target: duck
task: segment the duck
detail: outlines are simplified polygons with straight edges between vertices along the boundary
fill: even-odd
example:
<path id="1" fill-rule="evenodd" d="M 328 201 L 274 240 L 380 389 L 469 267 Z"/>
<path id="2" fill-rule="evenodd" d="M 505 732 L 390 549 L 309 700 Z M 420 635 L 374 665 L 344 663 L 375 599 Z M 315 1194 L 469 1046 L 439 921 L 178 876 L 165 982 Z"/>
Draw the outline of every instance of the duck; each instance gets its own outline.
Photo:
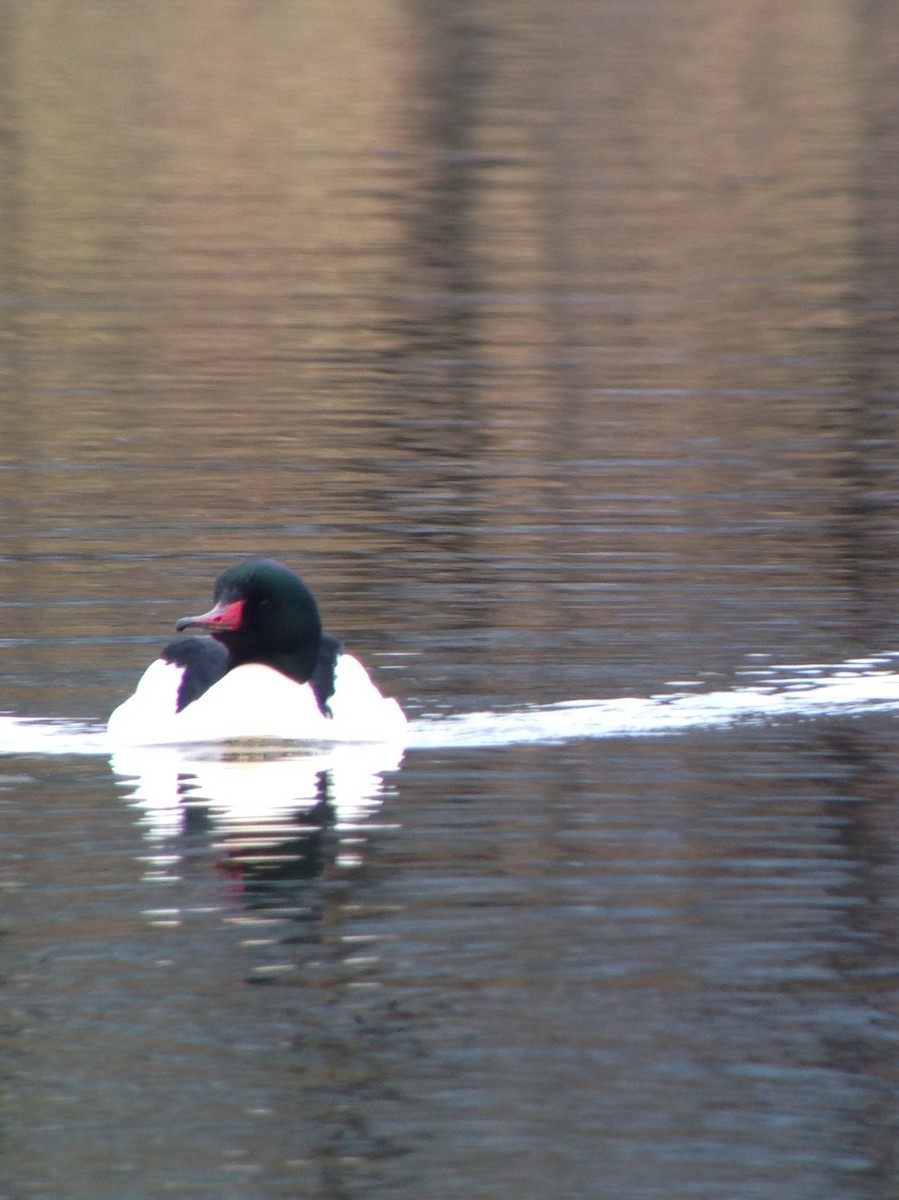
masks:
<path id="1" fill-rule="evenodd" d="M 318 606 L 308 587 L 291 569 L 271 559 L 254 556 L 224 570 L 214 584 L 213 608 L 199 615 L 179 619 L 175 631 L 201 631 L 168 644 L 142 675 L 133 694 L 110 714 L 106 732 L 114 747 L 208 743 L 246 739 L 369 743 L 402 740 L 407 720 L 397 700 L 383 696 L 360 661 L 346 652 L 337 637 L 323 632 Z"/>

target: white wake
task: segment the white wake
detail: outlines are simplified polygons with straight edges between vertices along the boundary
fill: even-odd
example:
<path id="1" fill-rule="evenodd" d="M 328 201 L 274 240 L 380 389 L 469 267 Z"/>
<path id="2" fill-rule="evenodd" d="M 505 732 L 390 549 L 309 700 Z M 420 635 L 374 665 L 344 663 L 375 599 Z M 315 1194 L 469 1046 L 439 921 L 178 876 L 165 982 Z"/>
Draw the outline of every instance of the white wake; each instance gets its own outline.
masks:
<path id="1" fill-rule="evenodd" d="M 765 723 L 790 718 L 814 718 L 829 715 L 855 716 L 899 709 L 899 674 L 891 669 L 896 656 L 884 655 L 831 666 L 779 667 L 753 673 L 756 678 L 748 686 L 716 691 L 674 692 L 642 698 L 579 700 L 511 710 L 416 718 L 409 722 L 406 750 L 496 747 L 517 744 L 551 743 L 568 740 L 675 735 L 705 728 L 723 728 L 741 722 Z M 95 722 L 51 721 L 26 718 L 13 714 L 0 714 L 0 753 L 10 755 L 111 755 L 104 726 Z M 295 753 L 301 751 L 301 744 L 292 744 Z"/>
<path id="2" fill-rule="evenodd" d="M 829 715 L 855 716 L 878 711 L 899 710 L 899 673 L 841 668 L 833 672 L 812 676 L 809 672 L 781 682 L 703 693 L 674 693 L 643 698 L 570 701 L 547 706 L 504 712 L 489 711 L 411 722 L 406 748 L 486 747 L 530 743 L 550 743 L 566 740 L 675 735 L 705 728 L 723 728 L 741 722 L 765 723 L 788 718 L 813 718 Z"/>

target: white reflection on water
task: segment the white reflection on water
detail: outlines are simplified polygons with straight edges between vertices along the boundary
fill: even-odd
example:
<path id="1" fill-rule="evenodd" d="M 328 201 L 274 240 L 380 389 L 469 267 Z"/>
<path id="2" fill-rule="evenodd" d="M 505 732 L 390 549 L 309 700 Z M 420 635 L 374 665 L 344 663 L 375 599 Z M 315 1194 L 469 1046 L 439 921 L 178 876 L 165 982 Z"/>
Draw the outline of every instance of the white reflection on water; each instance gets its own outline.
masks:
<path id="1" fill-rule="evenodd" d="M 160 839 L 178 833 L 183 825 L 185 805 L 202 806 L 225 834 L 240 832 L 246 838 L 260 837 L 262 828 L 279 829 L 291 823 L 297 812 L 311 809 L 326 799 L 338 829 L 344 837 L 357 826 L 366 822 L 380 803 L 384 773 L 398 769 L 403 752 L 395 746 L 364 745 L 311 748 L 309 752 L 255 749 L 230 750 L 216 754 L 186 756 L 173 747 L 118 751 L 111 758 L 111 768 L 128 789 L 127 802 L 140 811 L 147 834 Z"/>

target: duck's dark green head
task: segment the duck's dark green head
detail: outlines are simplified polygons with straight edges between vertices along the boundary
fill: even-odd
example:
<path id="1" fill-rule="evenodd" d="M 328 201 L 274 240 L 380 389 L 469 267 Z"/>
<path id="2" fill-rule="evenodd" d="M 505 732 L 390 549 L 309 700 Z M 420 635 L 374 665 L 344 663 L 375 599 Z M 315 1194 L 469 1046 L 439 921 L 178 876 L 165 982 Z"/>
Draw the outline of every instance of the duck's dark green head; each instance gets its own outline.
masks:
<path id="1" fill-rule="evenodd" d="M 318 658 L 322 629 L 316 602 L 306 586 L 292 571 L 275 561 L 263 558 L 251 558 L 224 571 L 216 580 L 213 609 L 199 616 L 183 618 L 177 622 L 177 629 L 199 628 L 207 631 L 228 649 L 231 668 L 247 663 L 259 663 L 270 666 L 303 683 L 312 676 Z"/>

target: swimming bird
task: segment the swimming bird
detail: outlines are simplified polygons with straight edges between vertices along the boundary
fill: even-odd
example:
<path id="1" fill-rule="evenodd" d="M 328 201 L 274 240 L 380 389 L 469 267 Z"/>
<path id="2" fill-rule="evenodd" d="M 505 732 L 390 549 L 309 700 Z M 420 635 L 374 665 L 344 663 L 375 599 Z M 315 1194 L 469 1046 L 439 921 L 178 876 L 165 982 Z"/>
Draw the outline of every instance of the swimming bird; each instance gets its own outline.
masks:
<path id="1" fill-rule="evenodd" d="M 308 588 L 294 572 L 269 558 L 251 558 L 225 570 L 215 582 L 213 607 L 206 613 L 178 620 L 176 630 L 197 629 L 212 636 L 191 636 L 168 644 L 140 679 L 134 693 L 111 713 L 106 730 L 115 745 L 150 745 L 213 742 L 240 738 L 356 742 L 394 741 L 402 739 L 407 721 L 397 701 L 382 696 L 361 663 L 345 652 L 337 638 L 323 632 L 317 604 Z"/>

